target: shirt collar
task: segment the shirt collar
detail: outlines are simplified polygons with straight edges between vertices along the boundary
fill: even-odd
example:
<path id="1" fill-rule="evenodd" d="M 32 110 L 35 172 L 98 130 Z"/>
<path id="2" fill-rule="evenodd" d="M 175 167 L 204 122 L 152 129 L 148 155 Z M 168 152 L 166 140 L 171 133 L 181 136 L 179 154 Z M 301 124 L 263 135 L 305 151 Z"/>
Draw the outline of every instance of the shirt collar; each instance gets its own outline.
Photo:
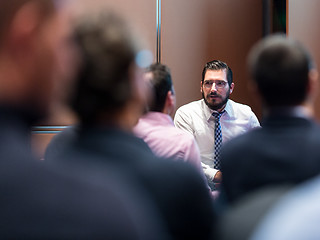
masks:
<path id="1" fill-rule="evenodd" d="M 143 115 L 140 119 L 143 120 L 151 121 L 156 123 L 160 125 L 174 125 L 173 121 L 170 115 L 163 113 L 159 112 L 155 112 L 151 111 Z"/>
<path id="2" fill-rule="evenodd" d="M 209 108 L 206 104 L 203 98 L 201 103 L 204 114 L 206 120 L 209 121 L 212 116 L 212 113 L 215 112 L 215 111 Z M 224 110 L 226 111 L 224 115 L 228 115 L 229 117 L 233 117 L 234 115 L 234 113 L 231 103 L 232 100 L 228 99 L 226 106 Z"/>

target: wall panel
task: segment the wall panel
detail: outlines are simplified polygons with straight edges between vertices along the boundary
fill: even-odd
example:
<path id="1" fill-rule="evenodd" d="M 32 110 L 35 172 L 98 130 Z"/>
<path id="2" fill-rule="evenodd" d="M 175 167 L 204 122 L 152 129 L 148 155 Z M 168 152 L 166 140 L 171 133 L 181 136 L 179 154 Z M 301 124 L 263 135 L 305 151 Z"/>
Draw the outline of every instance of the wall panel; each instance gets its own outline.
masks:
<path id="1" fill-rule="evenodd" d="M 248 52 L 252 45 L 262 37 L 262 1 L 252 0 L 226 0 L 222 1 L 218 0 L 200 0 L 196 1 L 176 0 L 162 0 L 162 62 L 168 65 L 172 70 L 173 79 L 177 94 L 177 105 L 178 107 L 186 103 L 201 98 L 200 89 L 201 72 L 204 64 L 208 61 L 215 59 L 219 59 L 227 62 L 234 71 L 235 90 L 231 97 L 233 99 L 251 106 L 259 117 L 261 114 L 260 106 L 248 92 L 247 84 L 248 76 L 246 66 L 246 59 Z"/>

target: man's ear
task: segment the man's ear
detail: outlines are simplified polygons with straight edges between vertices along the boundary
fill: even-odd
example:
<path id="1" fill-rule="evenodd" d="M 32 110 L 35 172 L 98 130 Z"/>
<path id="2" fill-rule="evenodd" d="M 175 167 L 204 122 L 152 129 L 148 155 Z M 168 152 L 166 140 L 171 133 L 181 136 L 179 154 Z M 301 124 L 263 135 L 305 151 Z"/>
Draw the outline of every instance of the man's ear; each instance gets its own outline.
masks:
<path id="1" fill-rule="evenodd" d="M 175 107 L 175 96 L 173 92 L 172 91 L 168 91 L 166 98 L 165 104 L 164 108 L 162 112 L 170 115 L 173 114 Z"/>
<path id="2" fill-rule="evenodd" d="M 203 83 L 204 82 L 200 81 L 200 92 L 203 93 Z"/>
<path id="3" fill-rule="evenodd" d="M 170 106 L 170 107 L 175 105 L 175 97 L 172 91 L 168 91 L 166 99 L 167 105 Z"/>
<path id="4" fill-rule="evenodd" d="M 234 88 L 234 83 L 232 82 L 230 86 L 230 94 L 233 92 Z"/>

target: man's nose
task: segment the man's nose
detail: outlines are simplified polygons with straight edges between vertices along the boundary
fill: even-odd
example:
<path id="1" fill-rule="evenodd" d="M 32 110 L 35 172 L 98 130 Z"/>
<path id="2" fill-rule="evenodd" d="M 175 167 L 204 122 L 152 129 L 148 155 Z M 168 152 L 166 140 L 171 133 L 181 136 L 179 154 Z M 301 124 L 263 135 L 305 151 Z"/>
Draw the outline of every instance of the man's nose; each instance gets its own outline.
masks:
<path id="1" fill-rule="evenodd" d="M 216 85 L 213 81 L 211 88 L 211 92 L 213 92 L 217 91 Z"/>

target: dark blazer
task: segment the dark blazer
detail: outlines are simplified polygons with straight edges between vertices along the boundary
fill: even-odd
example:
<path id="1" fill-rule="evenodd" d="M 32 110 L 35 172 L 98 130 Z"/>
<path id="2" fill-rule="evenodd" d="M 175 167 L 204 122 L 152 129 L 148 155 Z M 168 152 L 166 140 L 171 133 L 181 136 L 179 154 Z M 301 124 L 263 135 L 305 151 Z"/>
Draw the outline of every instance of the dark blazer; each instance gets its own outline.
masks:
<path id="1" fill-rule="evenodd" d="M 32 158 L 30 148 L 30 122 L 25 114 L 16 110 L 4 109 L 0 108 L 0 221 L 0 239 L 134 239 L 153 239 L 162 233 L 157 226 L 158 222 L 153 221 L 153 212 L 142 212 L 150 206 L 140 206 L 140 204 L 150 204 L 141 197 L 130 193 L 130 189 L 125 189 L 125 185 L 112 176 L 107 176 L 107 180 L 103 185 L 95 179 L 76 176 L 71 172 L 67 175 L 58 173 L 49 169 L 41 162 Z"/>
<path id="2" fill-rule="evenodd" d="M 57 136 L 49 146 L 45 157 L 47 162 L 51 164 L 62 164 L 65 168 L 73 171 L 82 172 L 81 168 L 90 169 L 92 176 L 97 176 L 101 177 L 101 182 L 106 174 L 110 169 L 114 169 L 122 174 L 123 180 L 131 182 L 133 188 L 139 188 L 150 197 L 151 201 L 156 205 L 173 239 L 209 239 L 211 235 L 213 226 L 213 203 L 203 179 L 195 168 L 189 164 L 165 159 L 159 159 L 154 156 L 143 140 L 137 138 L 131 134 L 115 129 L 86 127 L 82 128 L 76 128 L 69 129 Z M 59 149 L 58 144 L 64 147 Z M 55 159 L 51 158 L 53 155 Z"/>
<path id="3" fill-rule="evenodd" d="M 261 129 L 257 129 L 236 138 L 227 143 L 222 149 L 221 160 L 221 168 L 223 175 L 222 191 L 228 201 L 233 202 L 249 192 L 268 185 L 275 185 L 285 183 L 294 184 L 299 183 L 320 173 L 320 128 L 315 122 L 309 119 L 287 115 L 272 115 L 263 121 Z"/>

